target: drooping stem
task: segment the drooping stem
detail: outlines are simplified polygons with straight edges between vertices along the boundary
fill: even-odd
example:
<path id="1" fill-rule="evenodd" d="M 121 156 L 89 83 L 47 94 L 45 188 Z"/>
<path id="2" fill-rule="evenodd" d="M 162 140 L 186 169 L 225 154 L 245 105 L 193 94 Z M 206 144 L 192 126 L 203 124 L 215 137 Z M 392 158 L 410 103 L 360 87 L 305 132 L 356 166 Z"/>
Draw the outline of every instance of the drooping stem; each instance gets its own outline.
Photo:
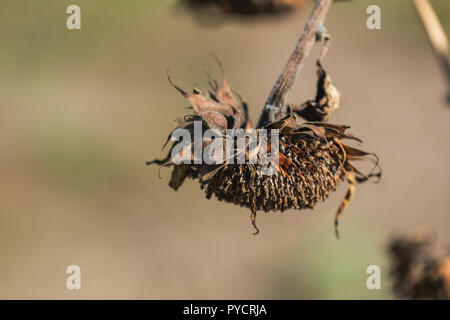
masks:
<path id="1" fill-rule="evenodd" d="M 267 99 L 258 123 L 257 127 L 260 128 L 283 117 L 286 113 L 287 107 L 287 100 L 290 92 L 296 80 L 303 63 L 313 46 L 316 40 L 316 34 L 323 23 L 333 0 L 316 0 L 314 8 L 308 20 L 301 36 L 283 71 L 273 87 Z"/>
<path id="2" fill-rule="evenodd" d="M 450 66 L 449 49 L 448 40 L 440 22 L 436 14 L 428 0 L 414 0 L 413 2 L 425 28 L 434 52 L 442 67 L 443 73 L 447 80 L 449 99 L 450 103 Z"/>

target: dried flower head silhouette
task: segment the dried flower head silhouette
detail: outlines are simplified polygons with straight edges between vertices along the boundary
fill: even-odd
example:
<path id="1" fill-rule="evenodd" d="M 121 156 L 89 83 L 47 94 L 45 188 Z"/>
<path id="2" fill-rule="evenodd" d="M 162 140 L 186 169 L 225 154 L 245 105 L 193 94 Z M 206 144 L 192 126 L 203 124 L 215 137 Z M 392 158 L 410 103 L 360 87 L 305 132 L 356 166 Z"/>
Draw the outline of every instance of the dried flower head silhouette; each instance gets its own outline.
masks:
<path id="1" fill-rule="evenodd" d="M 191 10 L 195 14 L 203 18 L 212 17 L 216 19 L 220 17 L 242 16 L 243 17 L 270 16 L 278 16 L 290 13 L 296 9 L 303 6 L 308 0 L 179 0 L 179 4 Z"/>
<path id="2" fill-rule="evenodd" d="M 432 231 L 425 229 L 418 229 L 404 233 L 396 234 L 389 242 L 388 251 L 391 263 L 391 269 L 390 274 L 393 281 L 393 291 L 396 296 L 401 299 L 439 299 L 446 300 L 450 299 L 450 250 L 438 243 L 437 235 Z"/>
<path id="3" fill-rule="evenodd" d="M 247 103 L 231 89 L 224 72 L 222 84 L 210 78 L 211 91 L 206 96 L 196 89 L 192 93 L 188 93 L 176 86 L 169 77 L 170 82 L 190 103 L 194 112 L 184 117 L 184 121 L 178 127 L 193 132 L 195 121 L 201 121 L 203 131 L 214 129 L 222 133 L 222 139 L 230 139 L 227 132 L 241 129 L 247 131 L 254 130 L 257 135 L 274 130 L 278 130 L 279 138 L 276 151 L 271 139 L 267 147 L 268 153 L 278 153 L 278 166 L 273 175 L 263 175 L 262 170 L 268 164 L 258 157 L 256 163 L 249 162 L 250 154 L 255 151 L 250 148 L 245 154 L 246 162 L 239 164 L 226 157 L 222 164 L 192 163 L 175 163 L 171 157 L 172 152 L 181 141 L 174 141 L 166 158 L 149 162 L 163 166 L 172 166 L 173 170 L 169 184 L 174 190 L 178 189 L 186 178 L 198 179 L 208 198 L 214 195 L 217 199 L 249 208 L 251 212 L 251 220 L 257 235 L 256 216 L 257 212 L 282 211 L 293 208 L 298 209 L 314 209 L 317 203 L 325 200 L 331 192 L 336 190 L 337 185 L 346 180 L 349 185 L 348 191 L 336 214 L 335 221 L 335 230 L 338 237 L 338 219 L 353 196 L 356 182 L 363 182 L 373 177 L 381 177 L 379 170 L 364 174 L 354 167 L 350 160 L 364 159 L 370 156 L 378 170 L 378 159 L 376 155 L 345 145 L 342 140 L 352 140 L 361 141 L 347 132 L 348 126 L 327 123 L 331 113 L 340 107 L 340 94 L 321 63 L 329 45 L 329 37 L 322 26 L 324 18 L 333 0 L 323 0 L 317 2 L 301 37 L 284 70 L 275 84 L 264 107 L 257 126 L 253 129 L 248 113 Z M 316 41 L 326 42 L 317 61 L 318 75 L 316 98 L 296 107 L 288 103 L 287 97 L 294 83 L 302 63 Z M 203 138 L 201 145 L 204 150 L 212 142 L 210 138 Z M 298 116 L 308 121 L 297 125 Z M 194 151 L 191 158 L 195 158 Z"/>

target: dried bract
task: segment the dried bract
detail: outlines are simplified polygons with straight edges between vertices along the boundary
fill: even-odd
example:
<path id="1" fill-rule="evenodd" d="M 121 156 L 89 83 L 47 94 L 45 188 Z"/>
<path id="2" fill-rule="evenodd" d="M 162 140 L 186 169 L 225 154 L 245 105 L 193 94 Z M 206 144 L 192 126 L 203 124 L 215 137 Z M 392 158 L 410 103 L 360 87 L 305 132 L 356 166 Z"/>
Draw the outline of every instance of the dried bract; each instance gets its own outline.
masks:
<path id="1" fill-rule="evenodd" d="M 294 107 L 293 110 L 296 114 L 309 121 L 328 121 L 332 113 L 336 111 L 339 108 L 341 99 L 341 94 L 333 84 L 331 78 L 324 69 L 320 60 L 317 61 L 318 72 L 317 93 L 314 100 L 309 100 L 298 107 Z"/>

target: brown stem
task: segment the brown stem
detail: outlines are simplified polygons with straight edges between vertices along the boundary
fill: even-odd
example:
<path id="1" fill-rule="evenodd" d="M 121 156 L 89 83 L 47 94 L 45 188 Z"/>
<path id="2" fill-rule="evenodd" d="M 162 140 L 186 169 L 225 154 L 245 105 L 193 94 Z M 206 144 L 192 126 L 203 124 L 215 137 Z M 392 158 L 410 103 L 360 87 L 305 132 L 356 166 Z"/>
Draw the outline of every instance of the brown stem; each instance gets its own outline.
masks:
<path id="1" fill-rule="evenodd" d="M 268 124 L 281 118 L 285 115 L 287 107 L 287 98 L 296 80 L 303 63 L 313 46 L 316 40 L 316 36 L 317 32 L 323 23 L 333 0 L 316 0 L 314 8 L 308 20 L 301 36 L 282 73 L 273 87 L 265 104 L 257 126 L 259 128 L 266 126 Z"/>
<path id="2" fill-rule="evenodd" d="M 440 22 L 436 14 L 428 0 L 413 0 L 416 9 L 421 19 L 426 31 L 430 41 L 431 45 L 436 56 L 442 67 L 443 72 L 447 80 L 448 90 L 450 95 L 450 72 L 449 49 L 448 40 Z"/>

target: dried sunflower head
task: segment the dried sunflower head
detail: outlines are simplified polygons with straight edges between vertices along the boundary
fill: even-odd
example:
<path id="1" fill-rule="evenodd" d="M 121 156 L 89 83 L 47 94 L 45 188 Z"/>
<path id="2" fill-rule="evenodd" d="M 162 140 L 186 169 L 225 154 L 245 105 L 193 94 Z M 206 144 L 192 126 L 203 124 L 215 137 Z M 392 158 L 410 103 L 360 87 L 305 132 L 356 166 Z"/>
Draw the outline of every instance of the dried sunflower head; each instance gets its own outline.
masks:
<path id="1" fill-rule="evenodd" d="M 307 0 L 180 0 L 179 2 L 182 6 L 187 8 L 200 18 L 200 20 L 205 22 L 220 18 L 235 17 L 247 17 L 270 16 L 280 16 L 291 12 L 298 8 L 303 6 Z"/>
<path id="2" fill-rule="evenodd" d="M 352 160 L 364 159 L 370 156 L 375 163 L 374 169 L 379 169 L 376 155 L 349 146 L 343 142 L 349 140 L 361 141 L 347 132 L 348 126 L 331 124 L 325 122 L 333 111 L 338 109 L 340 102 L 340 94 L 322 65 L 322 59 L 328 48 L 330 38 L 323 26 L 323 20 L 333 0 L 317 1 L 301 36 L 283 71 L 273 87 L 266 102 L 256 128 L 252 128 L 248 113 L 247 103 L 231 89 L 225 75 L 221 84 L 209 76 L 211 88 L 204 96 L 198 89 L 189 94 L 168 80 L 191 104 L 193 112 L 185 117 L 166 142 L 174 141 L 165 159 L 148 162 L 164 166 L 174 167 L 169 185 L 176 191 L 186 178 L 198 179 L 208 198 L 214 195 L 217 199 L 249 208 L 251 212 L 251 220 L 257 235 L 256 218 L 257 211 L 283 211 L 291 208 L 296 209 L 314 208 L 318 202 L 324 201 L 340 182 L 348 180 L 349 189 L 336 214 L 335 221 L 336 236 L 338 219 L 353 196 L 356 182 L 363 182 L 372 177 L 381 177 L 380 171 L 363 174 L 353 166 Z M 294 84 L 304 59 L 316 41 L 326 40 L 318 60 L 318 81 L 316 98 L 292 110 L 287 100 L 288 95 Z M 296 114 L 312 122 L 297 123 Z"/>
<path id="3" fill-rule="evenodd" d="M 446 252 L 438 247 L 436 236 L 427 230 L 414 230 L 416 231 L 398 235 L 392 238 L 389 244 L 388 251 L 391 259 L 391 270 L 390 274 L 394 281 L 393 288 L 394 293 L 400 298 L 419 299 L 450 299 L 450 252 Z"/>
<path id="4" fill-rule="evenodd" d="M 235 95 L 225 76 L 221 83 L 210 78 L 211 89 L 206 96 L 198 90 L 188 93 L 169 81 L 191 104 L 194 113 L 185 116 L 184 120 L 175 131 L 182 128 L 193 138 L 196 124 L 201 133 L 199 141 L 174 141 L 166 158 L 149 162 L 174 168 L 169 185 L 176 191 L 186 178 L 198 179 L 208 199 L 214 196 L 219 200 L 236 204 L 250 209 L 253 226 L 258 234 L 255 220 L 257 211 L 283 211 L 289 209 L 313 209 L 317 203 L 325 200 L 341 181 L 348 180 L 350 188 L 336 215 L 336 222 L 353 195 L 355 182 L 364 182 L 372 176 L 380 177 L 380 172 L 373 172 L 366 175 L 357 170 L 350 161 L 362 159 L 375 154 L 365 152 L 347 145 L 342 141 L 359 139 L 347 133 L 349 127 L 321 122 L 305 122 L 298 125 L 293 111 L 282 119 L 253 130 L 248 114 L 247 104 L 239 95 Z M 223 151 L 219 162 L 207 163 L 195 153 L 195 143 L 199 144 L 203 154 L 213 142 L 210 136 L 204 135 L 209 128 L 218 131 L 217 139 L 222 139 L 225 145 L 231 141 L 232 148 L 235 152 L 231 154 Z M 265 135 L 266 149 L 268 157 L 277 156 L 275 165 L 259 154 L 262 143 L 258 142 L 252 148 L 248 140 L 240 150 L 235 142 L 236 132 L 247 134 L 253 133 L 257 140 Z M 322 93 L 317 95 L 318 106 L 330 102 L 322 96 L 329 96 L 331 85 L 323 79 L 326 72 L 319 63 L 319 89 Z M 184 163 L 176 163 L 173 157 L 187 151 L 188 157 Z M 265 173 L 267 168 L 276 168 L 269 174 Z M 243 157 L 243 162 L 237 162 L 238 157 Z"/>

